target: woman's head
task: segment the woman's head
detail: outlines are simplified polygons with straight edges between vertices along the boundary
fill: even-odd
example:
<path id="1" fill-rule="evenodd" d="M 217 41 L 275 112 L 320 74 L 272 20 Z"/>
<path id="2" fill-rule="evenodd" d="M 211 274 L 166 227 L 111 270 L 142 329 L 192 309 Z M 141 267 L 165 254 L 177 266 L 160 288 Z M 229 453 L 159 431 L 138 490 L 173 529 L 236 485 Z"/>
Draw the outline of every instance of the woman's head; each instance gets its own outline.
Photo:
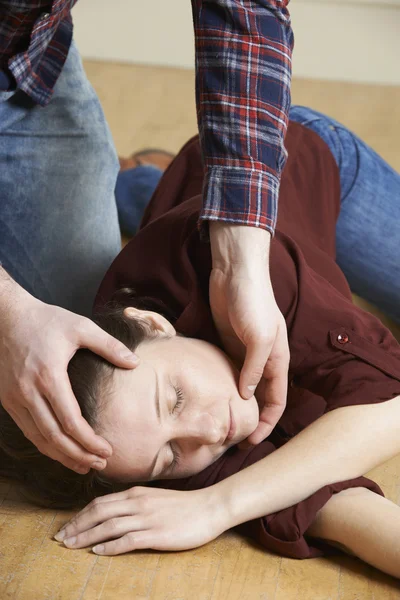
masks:
<path id="1" fill-rule="evenodd" d="M 129 289 L 118 294 L 118 299 L 105 307 L 95 320 L 106 331 L 120 340 L 140 357 L 140 365 L 132 370 L 119 369 L 88 350 L 79 350 L 71 360 L 68 369 L 71 384 L 84 416 L 96 431 L 111 443 L 114 450 L 105 470 L 100 473 L 92 471 L 87 475 L 78 475 L 37 452 L 4 410 L 0 415 L 0 448 L 14 456 L 13 469 L 19 470 L 19 478 L 36 487 L 37 495 L 54 499 L 58 505 L 76 505 L 88 501 L 95 496 L 150 480 L 181 478 L 200 472 L 216 460 L 230 447 L 247 437 L 258 425 L 258 407 L 255 398 L 245 401 L 240 397 L 237 388 L 239 374 L 232 363 L 220 349 L 203 341 L 178 335 L 170 321 L 157 310 L 144 309 Z M 231 412 L 236 423 L 236 433 L 232 439 L 226 440 Z M 170 465 L 178 454 L 178 465 Z"/>
<path id="2" fill-rule="evenodd" d="M 115 369 L 97 421 L 96 432 L 109 441 L 113 448 L 113 453 L 103 473 L 108 477 L 121 481 L 143 481 L 180 478 L 192 475 L 201 471 L 220 457 L 228 448 L 242 440 L 255 430 L 258 423 L 258 406 L 254 397 L 245 402 L 238 393 L 238 372 L 224 353 L 215 346 L 201 340 L 179 336 L 169 321 L 156 312 L 145 311 L 132 307 L 126 308 L 121 318 L 143 323 L 153 332 L 134 349 L 140 360 L 139 366 L 133 370 Z M 236 432 L 232 440 L 226 440 L 229 429 L 231 411 L 236 422 Z"/>

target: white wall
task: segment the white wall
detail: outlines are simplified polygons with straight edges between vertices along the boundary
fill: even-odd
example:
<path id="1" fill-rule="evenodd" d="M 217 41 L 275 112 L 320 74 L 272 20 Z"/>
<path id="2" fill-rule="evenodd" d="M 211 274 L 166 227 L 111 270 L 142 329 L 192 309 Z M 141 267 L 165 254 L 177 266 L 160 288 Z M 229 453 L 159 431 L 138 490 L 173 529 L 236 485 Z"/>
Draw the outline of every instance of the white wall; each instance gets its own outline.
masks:
<path id="1" fill-rule="evenodd" d="M 293 59 L 293 72 L 295 76 L 348 81 L 400 85 L 400 0 L 293 0 L 289 5 L 295 37 L 295 47 Z M 194 60 L 191 9 L 190 0 L 111 0 L 81 0 L 74 9 L 75 38 L 84 57 L 89 58 L 191 68 Z"/>

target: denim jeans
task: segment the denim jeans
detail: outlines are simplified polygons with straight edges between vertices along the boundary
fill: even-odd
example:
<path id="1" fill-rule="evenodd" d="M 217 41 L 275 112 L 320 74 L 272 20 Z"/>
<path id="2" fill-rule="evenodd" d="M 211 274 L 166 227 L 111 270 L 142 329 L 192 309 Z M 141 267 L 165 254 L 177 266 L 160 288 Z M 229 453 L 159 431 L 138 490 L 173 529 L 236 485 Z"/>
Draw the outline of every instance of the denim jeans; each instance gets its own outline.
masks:
<path id="1" fill-rule="evenodd" d="M 106 270 L 120 250 L 121 244 L 114 190 L 119 167 L 117 154 L 97 96 L 86 77 L 77 48 L 73 43 L 61 75 L 56 84 L 53 98 L 45 108 L 38 106 L 22 91 L 0 92 L 0 259 L 4 267 L 19 284 L 36 297 L 48 303 L 59 305 L 80 314 L 90 315 L 93 299 Z"/>
<path id="2" fill-rule="evenodd" d="M 0 91 L 0 262 L 15 280 L 30 293 L 45 302 L 57 305 L 90 317 L 93 300 L 104 274 L 121 248 L 120 230 L 114 192 L 119 170 L 119 163 L 114 144 L 97 95 L 86 77 L 78 50 L 73 42 L 63 69 L 57 82 L 51 102 L 44 108 L 34 104 L 25 93 L 20 91 Z M 135 201 L 144 207 L 160 179 L 161 171 L 152 166 L 144 166 L 132 172 L 129 182 L 136 194 Z M 136 217 L 120 213 L 128 220 Z"/>
<path id="3" fill-rule="evenodd" d="M 337 262 L 344 273 L 353 292 L 375 305 L 395 321 L 400 323 L 400 176 L 378 155 L 366 144 L 344 126 L 333 119 L 312 109 L 300 106 L 291 106 L 290 119 L 299 123 L 315 131 L 328 145 L 339 167 L 341 188 L 341 207 L 336 229 Z"/>

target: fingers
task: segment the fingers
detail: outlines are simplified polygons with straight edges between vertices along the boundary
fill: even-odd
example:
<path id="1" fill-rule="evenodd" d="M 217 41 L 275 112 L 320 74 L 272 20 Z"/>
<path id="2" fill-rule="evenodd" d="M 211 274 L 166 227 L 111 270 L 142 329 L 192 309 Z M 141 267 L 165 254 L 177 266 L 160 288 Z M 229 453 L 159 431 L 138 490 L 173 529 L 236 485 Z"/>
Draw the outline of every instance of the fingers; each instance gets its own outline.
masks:
<path id="1" fill-rule="evenodd" d="M 287 379 L 290 356 L 287 338 L 286 325 L 282 323 L 279 327 L 268 361 L 264 366 L 262 378 L 256 393 L 257 400 L 260 407 L 259 423 L 255 431 L 251 433 L 244 442 L 256 445 L 269 436 L 285 410 L 287 397 L 287 387 L 288 383 Z M 243 444 L 241 448 L 244 449 L 247 444 Z"/>
<path id="2" fill-rule="evenodd" d="M 80 446 L 62 432 L 54 417 L 51 417 L 51 425 L 47 425 L 48 421 L 42 417 L 39 417 L 46 422 L 45 426 L 48 438 L 46 438 L 40 430 L 28 410 L 23 409 L 17 413 L 13 410 L 10 414 L 27 439 L 29 439 L 38 449 L 43 454 L 59 462 L 68 468 L 80 474 L 86 474 L 90 468 L 101 470 L 106 467 L 106 461 L 93 454 L 88 453 Z M 48 408 L 42 399 L 39 400 L 44 404 L 43 413 L 48 413 Z M 57 444 L 67 448 L 67 451 L 58 449 Z"/>
<path id="3" fill-rule="evenodd" d="M 79 346 L 87 348 L 117 366 L 125 368 L 135 368 L 139 363 L 139 357 L 133 353 L 121 342 L 107 333 L 92 321 L 89 319 L 82 319 L 79 325 L 79 336 L 77 342 Z"/>
<path id="4" fill-rule="evenodd" d="M 39 390 L 48 401 L 58 420 L 63 431 L 63 435 L 54 438 L 49 438 L 48 433 L 55 426 L 56 422 L 47 412 L 47 423 L 42 425 L 38 407 L 41 406 L 43 418 L 45 417 L 45 413 L 43 403 L 38 404 L 36 400 L 31 403 L 30 410 L 32 415 L 38 427 L 46 439 L 50 442 L 54 444 L 56 448 L 68 454 L 68 448 L 66 442 L 68 436 L 77 442 L 88 452 L 106 458 L 112 455 L 112 447 L 105 439 L 97 435 L 83 417 L 77 401 L 73 393 L 67 372 L 62 372 L 51 375 L 51 381 L 44 382 Z"/>
<path id="5" fill-rule="evenodd" d="M 132 497 L 132 490 L 135 488 L 130 488 L 130 489 L 97 497 L 78 513 L 68 522 L 64 525 L 60 531 L 65 531 L 71 524 L 75 527 L 74 531 L 81 531 L 85 526 L 85 514 L 96 509 L 101 505 L 107 503 L 112 503 L 118 501 L 122 501 L 127 500 Z M 68 534 L 71 535 L 70 530 L 68 530 Z"/>
<path id="6" fill-rule="evenodd" d="M 138 517 L 128 515 L 109 519 L 81 533 L 73 534 L 69 537 L 65 538 L 63 542 L 69 548 L 81 548 L 118 537 L 118 538 L 133 530 L 140 529 Z"/>
<path id="7" fill-rule="evenodd" d="M 77 515 L 65 526 L 61 530 L 55 537 L 59 541 L 66 539 L 72 536 L 77 536 L 85 532 L 98 526 L 106 521 L 113 520 L 120 517 L 127 516 L 131 516 L 134 512 L 132 499 L 128 498 L 120 500 L 116 500 L 113 493 L 113 501 L 109 502 L 99 502 L 100 498 L 96 498 L 93 502 L 88 505 L 89 510 L 81 512 Z"/>
<path id="8" fill-rule="evenodd" d="M 104 544 L 97 545 L 91 550 L 96 554 L 111 556 L 120 554 L 135 550 L 151 548 L 156 548 L 156 546 L 153 533 L 149 531 L 130 531 L 122 537 Z"/>
<path id="9" fill-rule="evenodd" d="M 241 371 L 239 385 L 239 392 L 244 399 L 248 399 L 253 396 L 256 388 L 264 372 L 265 366 L 269 358 L 273 345 L 274 340 L 269 337 L 255 336 L 250 339 L 246 349 L 246 354 L 243 366 Z"/>
<path id="10" fill-rule="evenodd" d="M 132 507 L 131 503 L 126 503 L 124 508 L 124 503 L 117 503 L 108 513 L 112 515 L 124 513 L 129 513 L 124 516 L 113 517 L 104 521 L 106 512 L 102 516 L 102 522 L 94 526 L 90 526 L 90 521 L 87 522 L 88 529 L 82 531 L 82 524 L 78 528 L 71 525 L 57 534 L 54 538 L 58 541 L 63 541 L 66 547 L 76 549 L 85 547 L 96 544 L 93 550 L 96 554 L 109 555 L 116 555 L 138 549 L 152 548 L 155 543 L 154 536 L 154 532 L 144 529 L 144 524 L 137 515 L 132 516 Z M 103 542 L 111 538 L 117 538 L 102 544 L 98 545 L 99 542 Z"/>

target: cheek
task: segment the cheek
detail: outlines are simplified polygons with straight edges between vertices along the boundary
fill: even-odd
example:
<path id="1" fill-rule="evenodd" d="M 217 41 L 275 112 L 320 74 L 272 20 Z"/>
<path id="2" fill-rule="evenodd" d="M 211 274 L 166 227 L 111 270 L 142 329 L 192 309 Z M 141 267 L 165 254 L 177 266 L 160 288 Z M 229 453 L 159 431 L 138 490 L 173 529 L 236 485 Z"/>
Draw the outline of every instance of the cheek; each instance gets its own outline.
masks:
<path id="1" fill-rule="evenodd" d="M 205 447 L 201 447 L 197 452 L 192 454 L 190 452 L 182 461 L 182 466 L 180 470 L 176 475 L 176 477 L 188 477 L 199 473 L 208 467 L 220 457 L 222 453 L 216 455 L 212 452 L 211 448 Z"/>

